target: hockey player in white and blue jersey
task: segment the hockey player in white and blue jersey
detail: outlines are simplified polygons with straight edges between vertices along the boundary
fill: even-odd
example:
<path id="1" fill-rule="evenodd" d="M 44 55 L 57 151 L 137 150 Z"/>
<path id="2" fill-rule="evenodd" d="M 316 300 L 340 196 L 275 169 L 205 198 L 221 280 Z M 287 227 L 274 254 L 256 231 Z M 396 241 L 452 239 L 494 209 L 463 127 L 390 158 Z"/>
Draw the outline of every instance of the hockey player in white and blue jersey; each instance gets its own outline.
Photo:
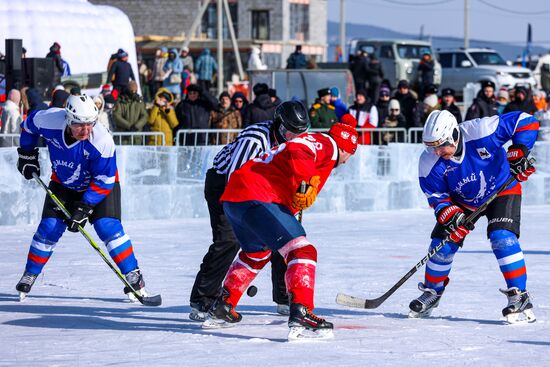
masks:
<path id="1" fill-rule="evenodd" d="M 433 111 L 429 116 L 423 129 L 423 140 L 427 148 L 421 155 L 419 165 L 419 179 L 421 188 L 435 212 L 437 223 L 431 234 L 430 250 L 441 242 L 447 235 L 450 241 L 426 263 L 425 282 L 418 285 L 423 294 L 410 303 L 410 317 L 428 317 L 438 304 L 448 282 L 454 255 L 462 244 L 465 237 L 473 228 L 466 228 L 463 222 L 466 216 L 482 204 L 512 176 L 516 178 L 487 208 L 483 213 L 488 219 L 487 234 L 507 285 L 506 289 L 500 289 L 508 298 L 508 304 L 501 312 L 510 324 L 521 321 L 534 322 L 535 318 L 526 285 L 527 278 L 524 257 L 518 239 L 520 235 L 521 181 L 525 181 L 536 170 L 529 162 L 527 157 L 535 142 L 540 124 L 534 117 L 525 113 L 515 112 L 467 121 L 458 126 L 455 116 L 447 111 Z M 511 139 L 512 144 L 506 152 L 503 146 Z"/>
<path id="2" fill-rule="evenodd" d="M 129 236 L 125 233 L 121 223 L 121 195 L 116 162 L 115 147 L 112 137 L 101 124 L 97 124 L 98 110 L 91 97 L 83 96 L 69 96 L 65 109 L 55 108 L 31 113 L 22 124 L 19 153 L 18 169 L 27 180 L 33 179 L 33 173 L 40 175 L 39 154 L 37 143 L 41 135 L 47 144 L 52 167 L 52 174 L 49 188 L 64 204 L 72 215 L 71 219 L 67 220 L 48 195 L 43 206 L 42 218 L 30 245 L 24 274 L 16 287 L 23 299 L 29 291 L 36 279 L 51 256 L 60 238 L 66 229 L 72 232 L 78 232 L 78 226 L 84 226 L 89 218 L 101 240 L 105 243 L 110 255 L 133 288 L 145 297 L 144 281 L 137 262 Z M 128 288 L 124 290 L 130 298 L 134 297 Z"/>

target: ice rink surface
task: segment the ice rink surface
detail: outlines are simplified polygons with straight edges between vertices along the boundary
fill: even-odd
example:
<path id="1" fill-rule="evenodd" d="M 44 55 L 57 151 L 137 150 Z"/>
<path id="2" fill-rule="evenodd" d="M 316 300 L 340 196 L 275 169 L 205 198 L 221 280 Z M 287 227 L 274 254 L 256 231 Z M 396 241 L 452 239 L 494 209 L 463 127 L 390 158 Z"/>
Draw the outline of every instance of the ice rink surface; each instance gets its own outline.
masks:
<path id="1" fill-rule="evenodd" d="M 149 290 L 163 295 L 163 306 L 152 308 L 126 302 L 120 282 L 79 234 L 66 233 L 29 296 L 23 303 L 19 302 L 14 288 L 23 271 L 29 244 L 36 226 L 0 226 L 0 366 L 296 366 L 346 366 L 359 365 L 382 366 L 539 366 L 550 365 L 550 285 L 550 206 L 524 206 L 522 213 L 522 233 L 520 242 L 525 253 L 528 272 L 528 288 L 533 297 L 537 322 L 529 325 L 505 325 L 501 319 L 501 310 L 506 304 L 506 297 L 497 290 L 505 284 L 485 234 L 486 219 L 482 219 L 456 256 L 449 286 L 432 318 L 424 320 L 407 319 L 408 303 L 420 294 L 415 285 L 422 280 L 423 270 L 419 272 L 381 306 L 374 310 L 349 309 L 334 303 L 335 296 L 340 291 L 363 297 L 377 297 L 388 289 L 425 255 L 434 219 L 431 210 L 408 210 L 330 215 L 305 213 L 304 222 L 309 238 L 317 247 L 319 255 L 316 288 L 316 313 L 335 323 L 335 339 L 330 341 L 288 343 L 286 318 L 275 313 L 275 306 L 271 299 L 271 285 L 269 264 L 253 283 L 260 289 L 255 298 L 243 297 L 238 308 L 244 320 L 234 328 L 204 332 L 199 324 L 188 320 L 188 298 L 197 270 L 211 239 L 209 222 L 206 218 L 165 221 L 136 221 L 124 223 L 126 232 L 130 235 Z"/>

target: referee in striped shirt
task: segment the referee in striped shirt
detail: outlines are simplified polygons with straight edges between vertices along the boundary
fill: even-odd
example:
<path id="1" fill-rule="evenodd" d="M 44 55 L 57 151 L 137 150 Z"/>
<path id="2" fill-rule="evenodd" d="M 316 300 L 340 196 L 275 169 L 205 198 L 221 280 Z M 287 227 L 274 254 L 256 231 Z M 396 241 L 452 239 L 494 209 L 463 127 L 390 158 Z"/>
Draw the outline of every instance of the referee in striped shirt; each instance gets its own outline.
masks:
<path id="1" fill-rule="evenodd" d="M 241 132 L 233 142 L 225 146 L 214 158 L 213 167 L 207 171 L 205 183 L 205 197 L 208 207 L 212 230 L 213 242 L 203 260 L 193 286 L 190 298 L 190 305 L 192 310 L 189 316 L 191 320 L 203 322 L 209 309 L 222 290 L 222 283 L 229 268 L 240 248 L 239 243 L 234 234 L 231 226 L 225 216 L 220 200 L 228 180 L 233 172 L 238 169 L 248 161 L 257 157 L 283 142 L 290 140 L 308 130 L 310 126 L 307 108 L 299 101 L 287 101 L 279 105 L 275 111 L 273 121 L 260 122 L 249 126 Z M 286 270 L 286 265 L 280 253 L 272 252 L 272 268 L 273 299 L 277 304 L 277 312 L 288 315 L 288 297 L 284 277 Z"/>

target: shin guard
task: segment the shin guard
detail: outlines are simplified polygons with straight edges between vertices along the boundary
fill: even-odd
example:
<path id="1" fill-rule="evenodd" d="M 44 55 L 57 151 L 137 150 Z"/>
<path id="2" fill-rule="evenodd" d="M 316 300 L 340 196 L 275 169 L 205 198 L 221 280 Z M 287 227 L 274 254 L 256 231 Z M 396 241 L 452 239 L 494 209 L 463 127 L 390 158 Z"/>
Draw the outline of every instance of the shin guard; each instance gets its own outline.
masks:
<path id="1" fill-rule="evenodd" d="M 31 243 L 28 254 L 26 267 L 26 271 L 35 274 L 40 274 L 43 268 L 51 256 L 56 246 L 56 245 L 66 228 L 66 224 L 61 219 L 53 218 L 43 218 L 40 223 Z"/>
<path id="2" fill-rule="evenodd" d="M 301 236 L 289 242 L 278 251 L 284 256 L 287 263 L 287 270 L 285 276 L 285 280 L 288 292 L 291 298 L 291 303 L 297 303 L 306 306 L 309 310 L 313 310 L 314 306 L 314 295 L 315 277 L 317 257 L 317 252 L 315 248 L 305 237 Z"/>
<path id="3" fill-rule="evenodd" d="M 260 271 L 269 261 L 271 257 L 271 250 L 264 251 L 251 253 L 240 251 L 238 257 L 230 267 L 223 284 L 223 287 L 228 294 L 225 299 L 225 300 L 235 308 L 244 292 Z"/>
<path id="4" fill-rule="evenodd" d="M 496 230 L 491 232 L 489 236 L 494 254 L 497 259 L 500 269 L 505 279 L 508 288 L 516 287 L 522 291 L 526 289 L 527 274 L 524 256 L 517 237 L 513 232 L 506 230 Z"/>

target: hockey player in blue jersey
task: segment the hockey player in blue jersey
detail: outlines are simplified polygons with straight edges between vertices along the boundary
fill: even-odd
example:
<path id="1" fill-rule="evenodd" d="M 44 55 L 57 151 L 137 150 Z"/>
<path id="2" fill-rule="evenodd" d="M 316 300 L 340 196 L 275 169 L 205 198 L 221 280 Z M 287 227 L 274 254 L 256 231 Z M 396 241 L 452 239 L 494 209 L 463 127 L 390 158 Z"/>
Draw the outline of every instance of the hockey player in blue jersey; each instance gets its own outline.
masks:
<path id="1" fill-rule="evenodd" d="M 527 157 L 535 142 L 540 124 L 534 117 L 525 113 L 517 112 L 470 120 L 458 125 L 455 117 L 447 111 L 433 111 L 429 116 L 423 129 L 423 141 L 427 148 L 421 155 L 419 165 L 419 177 L 420 185 L 434 211 L 437 222 L 432 232 L 430 250 L 448 236 L 450 240 L 442 249 L 427 262 L 424 283 L 419 284 L 422 295 L 410 303 L 410 317 L 428 317 L 438 304 L 448 282 L 453 259 L 455 254 L 472 228 L 466 228 L 463 222 L 466 216 L 478 207 L 512 175 L 517 178 L 487 208 L 483 214 L 488 218 L 487 235 L 506 283 L 506 289 L 500 289 L 508 298 L 508 304 L 501 312 L 509 323 L 524 321 L 531 322 L 535 321 L 529 294 L 526 289 L 526 267 L 523 254 L 518 239 L 520 235 L 521 181 L 525 181 L 536 170 L 529 162 Z M 503 147 L 511 139 L 512 143 L 507 150 Z"/>
<path id="2" fill-rule="evenodd" d="M 72 215 L 71 220 L 66 220 L 62 212 L 58 210 L 55 203 L 47 196 L 43 207 L 42 218 L 30 245 L 25 271 L 16 288 L 23 299 L 30 290 L 36 279 L 51 256 L 60 238 L 67 228 L 70 232 L 78 232 L 78 226 L 84 226 L 89 218 L 101 240 L 105 243 L 110 255 L 132 287 L 146 297 L 143 278 L 137 263 L 129 236 L 125 233 L 121 223 L 121 195 L 116 162 L 115 147 L 112 137 L 101 124 L 97 124 L 98 110 L 90 96 L 69 96 L 65 108 L 55 108 L 31 113 L 22 124 L 19 152 L 18 169 L 27 180 L 33 179 L 33 173 L 40 175 L 39 154 L 37 143 L 41 135 L 47 144 L 52 167 L 52 174 L 49 188 L 64 204 Z M 131 299 L 135 298 L 125 286 L 125 292 Z"/>

